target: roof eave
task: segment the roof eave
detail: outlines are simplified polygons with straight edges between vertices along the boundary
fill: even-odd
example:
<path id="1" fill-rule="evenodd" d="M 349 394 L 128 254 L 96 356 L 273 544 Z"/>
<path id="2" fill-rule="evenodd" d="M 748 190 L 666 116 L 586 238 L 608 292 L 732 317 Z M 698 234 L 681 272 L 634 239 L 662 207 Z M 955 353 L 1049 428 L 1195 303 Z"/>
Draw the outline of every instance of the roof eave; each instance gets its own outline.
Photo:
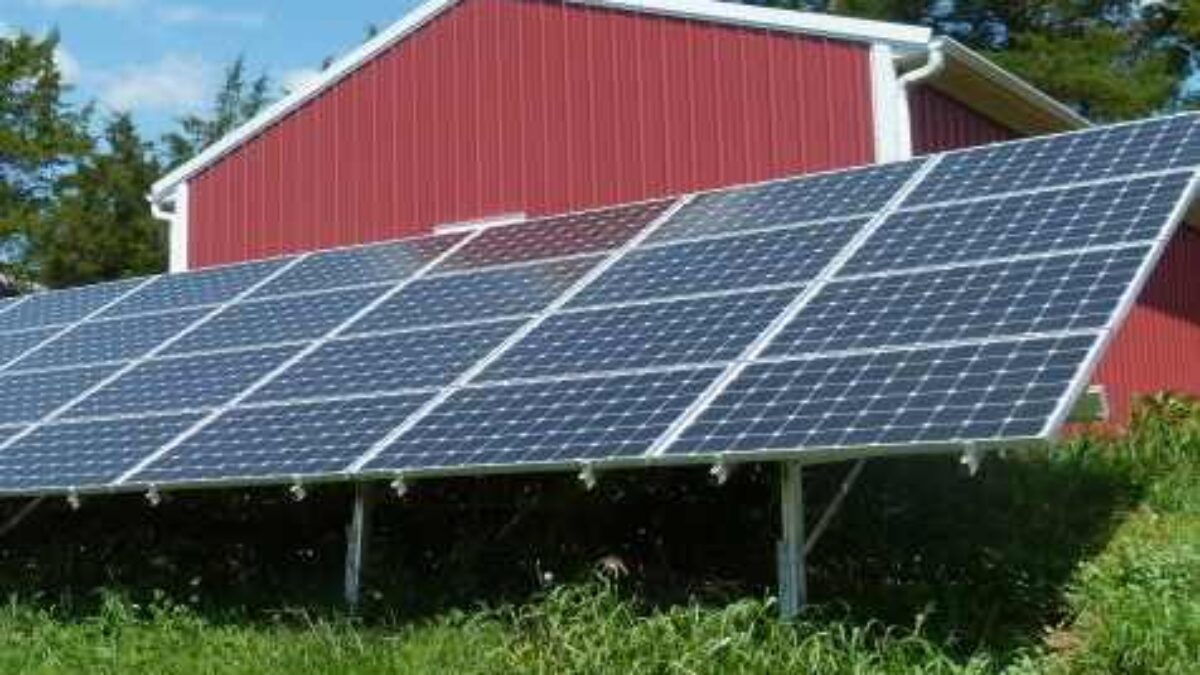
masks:
<path id="1" fill-rule="evenodd" d="M 870 44 L 884 43 L 893 46 L 900 54 L 924 51 L 933 36 L 929 28 L 830 15 L 703 0 L 566 0 L 576 4 L 747 27 L 791 32 Z M 152 187 L 150 198 L 154 201 L 166 200 L 177 186 L 216 162 L 334 85 L 459 2 L 461 0 L 427 0 L 398 21 L 327 68 L 318 78 L 266 108 L 262 112 L 156 182 Z"/>

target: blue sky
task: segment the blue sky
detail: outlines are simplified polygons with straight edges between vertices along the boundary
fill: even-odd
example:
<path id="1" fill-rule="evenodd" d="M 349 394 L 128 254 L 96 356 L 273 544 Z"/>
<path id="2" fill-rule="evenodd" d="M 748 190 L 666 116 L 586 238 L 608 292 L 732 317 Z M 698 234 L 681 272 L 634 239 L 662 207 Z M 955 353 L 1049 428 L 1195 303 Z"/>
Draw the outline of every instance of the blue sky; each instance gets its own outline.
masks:
<path id="1" fill-rule="evenodd" d="M 227 64 L 242 53 L 253 70 L 265 70 L 278 85 L 293 84 L 312 74 L 325 57 L 344 54 L 365 39 L 368 24 L 385 27 L 406 13 L 417 0 L 340 0 L 336 2 L 263 0 L 0 0 L 0 31 L 23 30 L 38 34 L 57 26 L 63 38 L 59 62 L 73 86 L 75 99 L 97 101 L 103 109 L 132 111 L 147 134 L 153 137 L 170 128 L 179 115 L 206 108 Z"/>

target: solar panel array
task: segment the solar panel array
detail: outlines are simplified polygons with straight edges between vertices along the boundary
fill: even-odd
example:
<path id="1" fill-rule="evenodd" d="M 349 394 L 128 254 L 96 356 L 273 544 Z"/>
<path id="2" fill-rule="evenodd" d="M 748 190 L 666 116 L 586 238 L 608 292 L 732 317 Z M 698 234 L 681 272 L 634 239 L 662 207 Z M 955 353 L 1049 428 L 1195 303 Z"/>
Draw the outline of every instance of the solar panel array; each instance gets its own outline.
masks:
<path id="1" fill-rule="evenodd" d="M 30 296 L 0 303 L 0 494 L 33 494 L 264 483 L 613 465 L 884 451 L 904 452 L 1045 438 L 1054 432 L 1181 217 L 1200 164 L 1200 116 L 1185 115 L 878 166 L 482 229 Z"/>

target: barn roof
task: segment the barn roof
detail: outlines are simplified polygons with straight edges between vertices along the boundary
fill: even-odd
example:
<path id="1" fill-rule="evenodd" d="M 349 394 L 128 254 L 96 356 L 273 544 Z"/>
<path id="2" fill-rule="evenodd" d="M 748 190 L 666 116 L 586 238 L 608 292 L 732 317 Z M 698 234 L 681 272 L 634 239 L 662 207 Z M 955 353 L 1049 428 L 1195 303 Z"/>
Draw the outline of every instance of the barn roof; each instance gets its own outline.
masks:
<path id="1" fill-rule="evenodd" d="M 1021 131 L 1061 131 L 1085 126 L 1087 121 L 1067 107 L 954 40 L 934 37 L 930 28 L 809 12 L 770 8 L 709 0 L 564 0 L 573 5 L 582 5 L 768 30 L 781 31 L 890 47 L 897 57 L 897 66 L 902 69 L 937 51 L 946 58 L 948 76 L 933 85 L 979 102 L 984 112 L 996 112 L 1000 120 Z M 150 197 L 155 201 L 168 197 L 177 186 L 253 138 L 277 121 L 325 91 L 463 0 L 427 0 L 395 23 L 325 69 L 319 77 L 280 100 L 155 183 Z"/>

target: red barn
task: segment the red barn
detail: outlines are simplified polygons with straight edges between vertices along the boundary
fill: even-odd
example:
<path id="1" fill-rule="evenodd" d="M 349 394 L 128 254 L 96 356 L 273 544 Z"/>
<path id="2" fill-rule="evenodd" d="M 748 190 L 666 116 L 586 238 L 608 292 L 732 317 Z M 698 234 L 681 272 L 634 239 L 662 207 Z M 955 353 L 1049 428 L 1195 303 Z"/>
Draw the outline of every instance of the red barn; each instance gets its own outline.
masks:
<path id="1" fill-rule="evenodd" d="M 936 38 L 925 28 L 700 0 L 431 0 L 328 69 L 319 80 L 287 97 L 153 186 L 152 202 L 171 220 L 171 268 L 177 271 L 301 251 L 405 237 L 456 223 L 513 216 L 553 214 L 786 176 L 893 160 L 929 152 L 1083 127 L 1087 120 L 953 40 Z M 1200 391 L 1200 295 L 1187 292 L 1200 270 L 1200 236 L 1189 230 L 1179 235 L 1096 375 L 1117 421 L 1126 420 L 1133 396 L 1165 389 Z"/>

